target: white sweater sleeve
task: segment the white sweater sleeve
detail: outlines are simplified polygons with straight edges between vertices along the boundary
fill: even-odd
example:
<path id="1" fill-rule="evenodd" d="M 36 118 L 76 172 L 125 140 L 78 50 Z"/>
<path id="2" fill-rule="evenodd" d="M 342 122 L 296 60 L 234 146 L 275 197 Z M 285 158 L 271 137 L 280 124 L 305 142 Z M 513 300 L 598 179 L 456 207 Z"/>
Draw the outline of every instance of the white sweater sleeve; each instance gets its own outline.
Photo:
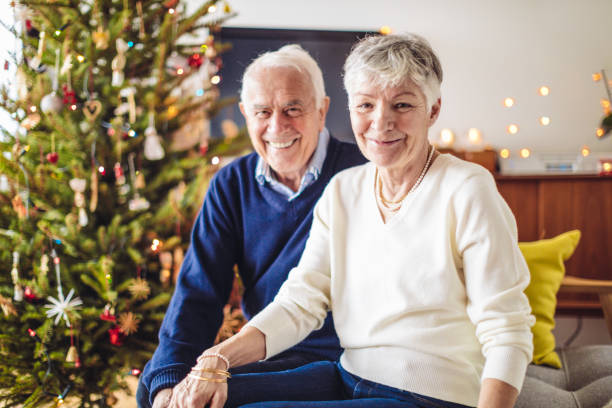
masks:
<path id="1" fill-rule="evenodd" d="M 528 301 L 523 292 L 529 282 L 530 277 L 528 268 L 518 246 L 516 222 L 512 213 L 498 191 L 490 174 L 483 172 L 469 178 L 453 197 L 454 214 L 456 220 L 455 243 L 462 262 L 468 301 L 467 313 L 476 327 L 476 334 L 482 346 L 482 350 L 486 360 L 481 378 L 495 378 L 506 382 L 520 390 L 522 386 L 527 365 L 532 359 L 533 346 L 530 328 L 534 321 Z"/>
<path id="2" fill-rule="evenodd" d="M 273 302 L 252 318 L 247 325 L 255 327 L 264 333 L 266 346 L 266 359 L 271 357 L 289 348 L 303 340 L 314 330 L 321 328 L 329 310 L 330 298 L 330 283 L 329 226 L 328 219 L 331 194 L 326 194 L 328 187 L 313 210 L 313 221 L 309 237 L 298 265 L 290 271 L 287 279 L 283 284 Z"/>

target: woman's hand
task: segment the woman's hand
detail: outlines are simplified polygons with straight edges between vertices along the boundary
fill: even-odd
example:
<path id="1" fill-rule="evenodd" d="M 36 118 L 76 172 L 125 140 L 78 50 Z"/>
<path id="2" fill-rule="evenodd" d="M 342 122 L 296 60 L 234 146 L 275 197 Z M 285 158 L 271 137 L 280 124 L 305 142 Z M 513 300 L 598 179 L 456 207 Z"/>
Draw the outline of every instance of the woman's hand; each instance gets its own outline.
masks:
<path id="1" fill-rule="evenodd" d="M 216 373 L 226 372 L 226 366 L 223 360 L 215 357 L 209 357 L 201 360 L 183 380 L 173 388 L 169 408 L 184 408 L 205 407 L 208 403 L 211 408 L 223 408 L 227 398 L 227 376 Z"/>

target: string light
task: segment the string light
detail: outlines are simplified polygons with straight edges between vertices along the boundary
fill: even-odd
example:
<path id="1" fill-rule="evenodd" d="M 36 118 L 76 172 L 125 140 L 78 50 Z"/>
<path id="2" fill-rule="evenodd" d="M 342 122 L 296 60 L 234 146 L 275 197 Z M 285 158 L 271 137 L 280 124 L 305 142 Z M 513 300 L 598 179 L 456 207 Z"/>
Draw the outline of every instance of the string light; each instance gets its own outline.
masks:
<path id="1" fill-rule="evenodd" d="M 30 111 L 33 113 L 35 113 L 37 110 L 37 106 L 33 105 L 30 107 Z"/>
<path id="2" fill-rule="evenodd" d="M 589 156 L 590 152 L 590 148 L 586 145 L 581 148 L 581 154 L 584 158 L 585 157 Z"/>
<path id="3" fill-rule="evenodd" d="M 204 89 L 202 88 L 198 89 L 196 91 L 196 96 L 203 96 L 204 94 Z"/>
<path id="4" fill-rule="evenodd" d="M 101 165 L 98 167 L 98 171 L 101 175 L 105 175 L 106 173 L 105 167 Z"/>
<path id="5" fill-rule="evenodd" d="M 539 120 L 541 125 L 546 126 L 548 126 L 550 123 L 550 118 L 546 116 L 541 116 Z"/>
<path id="6" fill-rule="evenodd" d="M 392 30 L 390 26 L 382 26 L 379 31 L 381 35 L 387 35 L 391 34 Z"/>
<path id="7" fill-rule="evenodd" d="M 80 63 L 84 62 L 85 58 L 84 56 L 79 54 L 79 56 L 78 54 L 76 58 Z"/>
<path id="8" fill-rule="evenodd" d="M 482 142 L 482 138 L 481 133 L 478 129 L 474 128 L 470 128 L 468 132 L 468 140 L 473 144 L 478 144 Z"/>
<path id="9" fill-rule="evenodd" d="M 70 107 L 70 110 L 75 111 L 77 110 L 77 106 L 76 104 L 72 104 Z"/>
<path id="10" fill-rule="evenodd" d="M 211 160 L 211 163 L 214 165 L 218 165 L 220 161 L 219 157 L 218 156 L 214 156 Z"/>
<path id="11" fill-rule="evenodd" d="M 601 99 L 600 101 L 602 108 L 607 109 L 611 108 L 610 107 L 610 101 L 606 99 Z"/>
<path id="12" fill-rule="evenodd" d="M 518 125 L 514 124 L 510 124 L 507 128 L 507 132 L 511 134 L 515 134 L 518 133 L 519 127 L 518 129 Z"/>
<path id="13" fill-rule="evenodd" d="M 599 73 L 593 73 L 592 76 L 593 81 L 596 82 L 600 81 L 602 77 L 601 74 L 602 73 L 597 72 Z"/>
<path id="14" fill-rule="evenodd" d="M 541 86 L 539 89 L 539 93 L 541 96 L 545 96 L 549 95 L 550 89 L 546 86 Z"/>
<path id="15" fill-rule="evenodd" d="M 444 145 L 449 146 L 453 144 L 455 139 L 455 136 L 451 129 L 446 128 L 441 130 L 440 136 L 442 141 Z"/>
<path id="16" fill-rule="evenodd" d="M 208 13 L 215 13 L 217 9 L 215 5 L 211 5 L 208 9 Z"/>
<path id="17" fill-rule="evenodd" d="M 214 75 L 210 80 L 211 83 L 215 85 L 219 84 L 221 80 L 220 76 L 218 75 Z"/>
<path id="18" fill-rule="evenodd" d="M 602 138 L 600 137 L 604 136 L 605 132 L 604 132 L 603 128 L 597 128 L 596 133 L 597 137 Z"/>
<path id="19" fill-rule="evenodd" d="M 510 151 L 508 149 L 504 148 L 500 150 L 499 154 L 501 158 L 505 159 L 509 158 L 510 154 Z"/>
<path id="20" fill-rule="evenodd" d="M 156 252 L 159 250 L 163 243 L 159 240 L 157 239 L 153 239 L 152 243 L 151 248 L 152 251 Z"/>
<path id="21" fill-rule="evenodd" d="M 505 98 L 503 103 L 505 107 L 509 108 L 513 106 L 514 104 L 514 99 L 510 97 L 506 97 L 508 98 Z"/>
<path id="22" fill-rule="evenodd" d="M 168 8 L 168 13 L 171 14 L 171 15 L 175 13 L 175 12 L 174 8 L 170 8 L 169 10 Z"/>
<path id="23" fill-rule="evenodd" d="M 603 169 L 606 173 L 608 173 L 612 171 L 612 163 L 608 162 L 604 162 L 602 165 Z"/>
<path id="24" fill-rule="evenodd" d="M 527 148 L 522 148 L 520 151 L 520 156 L 525 159 L 529 157 L 530 157 L 531 153 L 529 149 Z"/>

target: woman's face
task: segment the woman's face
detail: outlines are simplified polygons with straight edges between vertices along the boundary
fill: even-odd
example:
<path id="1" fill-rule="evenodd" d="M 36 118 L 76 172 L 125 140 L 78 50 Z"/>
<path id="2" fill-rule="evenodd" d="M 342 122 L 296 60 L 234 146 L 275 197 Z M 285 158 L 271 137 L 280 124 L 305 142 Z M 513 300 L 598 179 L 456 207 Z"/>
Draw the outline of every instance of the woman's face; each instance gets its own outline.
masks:
<path id="1" fill-rule="evenodd" d="M 359 148 L 366 158 L 374 163 L 381 169 L 394 170 L 401 170 L 410 166 L 412 162 L 423 155 L 428 146 L 427 134 L 429 129 L 438 117 L 441 102 L 439 98 L 428 110 L 425 95 L 414 82 L 408 80 L 398 86 L 382 88 L 370 82 L 365 81 L 355 86 L 349 98 L 350 102 L 349 108 L 352 128 Z"/>

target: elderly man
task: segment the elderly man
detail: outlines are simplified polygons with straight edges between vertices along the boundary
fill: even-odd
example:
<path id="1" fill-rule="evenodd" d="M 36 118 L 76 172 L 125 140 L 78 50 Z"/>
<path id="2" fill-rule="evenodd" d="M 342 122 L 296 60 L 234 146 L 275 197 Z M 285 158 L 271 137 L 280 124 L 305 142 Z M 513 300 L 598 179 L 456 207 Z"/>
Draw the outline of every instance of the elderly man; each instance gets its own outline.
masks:
<path id="1" fill-rule="evenodd" d="M 250 318 L 271 302 L 292 268 L 296 266 L 303 251 L 312 221 L 312 210 L 328 181 L 339 171 L 366 162 L 356 146 L 338 141 L 331 137 L 325 127 L 325 118 L 329 106 L 320 69 L 308 53 L 296 45 L 288 45 L 276 51 L 261 55 L 248 66 L 244 74 L 240 105 L 255 152 L 236 160 L 219 171 L 213 179 L 193 228 L 191 245 L 184 260 L 175 291 L 160 330 L 160 343 L 151 361 L 147 364 L 141 377 L 137 398 L 140 407 L 166 407 L 171 399 L 172 388 L 185 377 L 202 351 L 210 347 L 222 322 L 222 309 L 230 294 L 234 275 L 232 266 L 237 265 L 244 286 L 243 309 L 246 317 Z M 237 368 L 233 372 L 277 371 L 297 367 L 317 360 L 336 360 L 341 350 L 329 315 L 324 326 L 293 348 L 273 359 Z"/>

